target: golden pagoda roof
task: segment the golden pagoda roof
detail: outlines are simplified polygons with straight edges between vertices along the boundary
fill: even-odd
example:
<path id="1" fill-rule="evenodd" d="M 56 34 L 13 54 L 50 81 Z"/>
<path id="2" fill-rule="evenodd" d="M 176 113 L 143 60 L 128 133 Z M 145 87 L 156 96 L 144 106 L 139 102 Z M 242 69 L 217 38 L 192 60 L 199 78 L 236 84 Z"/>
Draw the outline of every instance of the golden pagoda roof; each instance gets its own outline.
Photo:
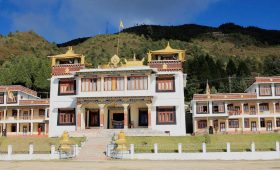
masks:
<path id="1" fill-rule="evenodd" d="M 180 53 L 185 52 L 185 50 L 175 49 L 174 49 L 170 46 L 169 41 L 166 47 L 166 48 L 159 50 L 151 51 L 148 53 L 157 54 L 169 54 Z"/>
<path id="2" fill-rule="evenodd" d="M 82 54 L 76 54 L 73 49 L 71 45 L 69 48 L 68 46 L 68 49 L 65 54 L 61 54 L 52 56 L 48 56 L 48 57 L 53 58 L 69 58 L 78 57 L 79 58 L 83 56 Z"/>

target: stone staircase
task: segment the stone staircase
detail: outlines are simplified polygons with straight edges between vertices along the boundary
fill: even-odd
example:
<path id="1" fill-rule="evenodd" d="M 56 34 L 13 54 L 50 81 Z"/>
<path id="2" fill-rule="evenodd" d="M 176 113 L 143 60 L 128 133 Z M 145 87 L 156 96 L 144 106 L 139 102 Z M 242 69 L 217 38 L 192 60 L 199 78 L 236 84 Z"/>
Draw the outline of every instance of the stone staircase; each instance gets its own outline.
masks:
<path id="1" fill-rule="evenodd" d="M 100 160 L 105 160 L 109 159 L 105 154 L 107 144 L 111 143 L 112 140 L 114 136 L 117 136 L 120 131 L 123 130 L 127 136 L 165 136 L 170 135 L 161 131 L 154 130 L 141 128 L 136 128 L 132 129 L 91 129 L 81 130 L 68 133 L 72 137 L 86 137 L 87 139 L 84 145 L 81 149 L 79 155 L 74 159 L 83 161 Z"/>

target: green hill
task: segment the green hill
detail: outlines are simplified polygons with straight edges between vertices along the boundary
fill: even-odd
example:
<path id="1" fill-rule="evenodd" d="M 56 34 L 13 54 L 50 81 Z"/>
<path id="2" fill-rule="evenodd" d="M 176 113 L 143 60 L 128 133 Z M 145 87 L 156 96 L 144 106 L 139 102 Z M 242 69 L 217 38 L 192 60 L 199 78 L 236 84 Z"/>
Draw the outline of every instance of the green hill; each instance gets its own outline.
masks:
<path id="1" fill-rule="evenodd" d="M 135 53 L 138 59 L 142 59 L 149 50 L 161 49 L 165 47 L 168 40 L 173 48 L 185 49 L 187 54 L 187 60 L 184 66 L 184 70 L 188 75 L 188 84 L 186 92 L 187 99 L 189 100 L 193 93 L 200 93 L 204 91 L 205 83 L 208 79 L 213 92 L 228 92 L 230 88 L 232 92 L 242 91 L 252 81 L 252 77 L 256 75 L 278 75 L 280 72 L 280 57 L 280 31 L 272 30 L 266 30 L 254 27 L 243 27 L 229 23 L 220 26 L 216 28 L 191 24 L 179 26 L 161 26 L 143 25 L 124 29 L 121 34 L 98 35 L 94 37 L 88 37 L 76 39 L 60 44 L 50 43 L 40 36 L 33 32 L 19 32 L 11 33 L 6 36 L 0 36 L 0 58 L 1 68 L 0 84 L 21 84 L 39 91 L 49 91 L 49 81 L 45 79 L 51 76 L 48 55 L 64 53 L 67 47 L 71 45 L 76 52 L 84 54 L 88 63 L 95 67 L 99 64 L 105 63 L 109 61 L 110 57 L 116 53 L 118 35 L 120 38 L 120 57 L 127 58 L 132 58 Z M 232 82 L 228 82 L 229 75 Z"/>

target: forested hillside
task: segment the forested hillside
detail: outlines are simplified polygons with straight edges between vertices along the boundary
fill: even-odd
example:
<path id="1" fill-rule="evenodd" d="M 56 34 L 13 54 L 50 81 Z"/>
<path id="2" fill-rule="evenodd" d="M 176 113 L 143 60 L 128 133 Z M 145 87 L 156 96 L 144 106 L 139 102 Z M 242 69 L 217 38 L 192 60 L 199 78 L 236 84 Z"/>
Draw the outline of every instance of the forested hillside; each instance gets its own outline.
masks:
<path id="1" fill-rule="evenodd" d="M 143 25 L 125 29 L 120 35 L 120 57 L 125 58 L 132 58 L 135 53 L 138 59 L 146 58 L 146 53 L 150 50 L 161 49 L 165 47 L 168 40 L 173 48 L 185 49 L 187 54 L 187 59 L 184 65 L 184 72 L 188 74 L 188 81 L 186 91 L 186 100 L 190 100 L 193 93 L 203 93 L 208 79 L 212 93 L 221 92 L 242 92 L 253 80 L 253 76 L 264 75 L 280 75 L 280 31 L 266 30 L 253 27 L 243 27 L 232 24 L 225 24 L 216 28 L 196 25 L 168 26 L 155 26 Z M 95 67 L 99 64 L 108 62 L 111 56 L 116 53 L 117 40 L 118 34 L 101 35 L 76 39 L 60 44 L 50 43 L 35 33 L 31 31 L 29 32 L 19 32 L 11 33 L 6 36 L 0 36 L 0 61 L 1 67 L 0 84 L 4 85 L 9 84 L 21 84 L 41 92 L 45 92 L 49 91 L 49 81 L 47 80 L 50 76 L 50 62 L 47 56 L 66 52 L 67 46 L 72 45 L 76 53 L 81 53 L 85 55 L 87 63 Z"/>

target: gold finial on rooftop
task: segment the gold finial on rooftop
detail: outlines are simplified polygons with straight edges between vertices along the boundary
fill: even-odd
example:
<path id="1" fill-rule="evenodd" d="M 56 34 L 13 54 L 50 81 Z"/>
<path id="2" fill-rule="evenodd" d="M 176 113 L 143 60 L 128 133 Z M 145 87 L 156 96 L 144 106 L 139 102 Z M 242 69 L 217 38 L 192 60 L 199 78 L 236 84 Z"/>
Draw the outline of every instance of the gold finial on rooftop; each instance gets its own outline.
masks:
<path id="1" fill-rule="evenodd" d="M 69 46 L 67 51 L 66 54 L 74 54 L 74 50 L 73 50 L 72 46 Z"/>

